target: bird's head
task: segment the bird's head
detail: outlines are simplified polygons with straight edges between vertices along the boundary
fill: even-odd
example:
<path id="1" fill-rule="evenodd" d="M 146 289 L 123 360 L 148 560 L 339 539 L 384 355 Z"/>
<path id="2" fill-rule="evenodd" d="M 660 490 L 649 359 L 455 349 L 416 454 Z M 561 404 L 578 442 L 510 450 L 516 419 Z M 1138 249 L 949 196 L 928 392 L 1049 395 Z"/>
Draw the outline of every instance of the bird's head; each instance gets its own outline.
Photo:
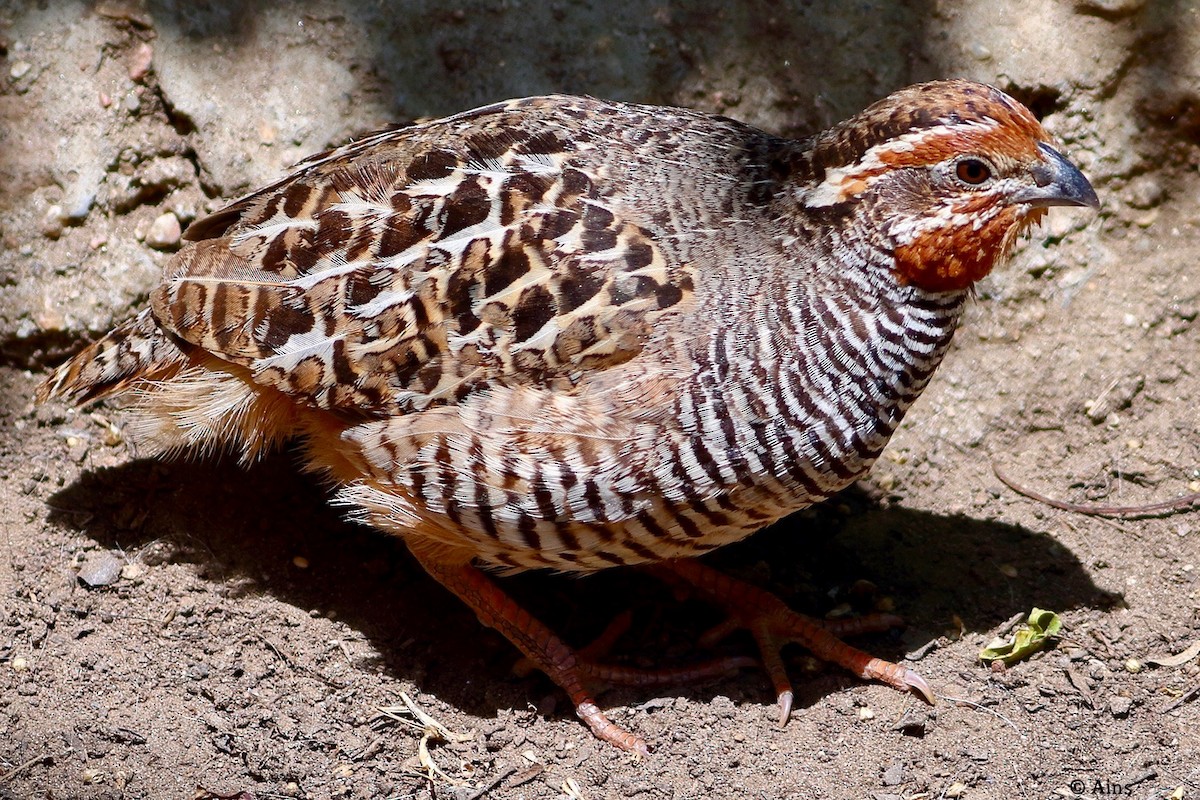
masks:
<path id="1" fill-rule="evenodd" d="M 810 155 L 821 176 L 801 200 L 809 208 L 840 207 L 855 217 L 860 230 L 876 240 L 866 244 L 892 253 L 896 278 L 929 291 L 962 290 L 986 275 L 1010 250 L 1019 235 L 1055 205 L 1099 207 L 1099 200 L 1085 176 L 1049 143 L 1049 136 L 1027 108 L 993 86 L 959 80 L 920 84 L 902 89 L 815 138 Z"/>

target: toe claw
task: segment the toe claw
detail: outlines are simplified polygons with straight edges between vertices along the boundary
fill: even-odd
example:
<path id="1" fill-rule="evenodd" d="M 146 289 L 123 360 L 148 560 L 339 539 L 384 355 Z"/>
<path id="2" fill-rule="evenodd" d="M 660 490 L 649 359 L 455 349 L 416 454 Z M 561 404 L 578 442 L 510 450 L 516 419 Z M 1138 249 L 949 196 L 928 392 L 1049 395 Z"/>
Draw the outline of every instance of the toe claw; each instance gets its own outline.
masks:
<path id="1" fill-rule="evenodd" d="M 792 690 L 785 690 L 778 695 L 777 704 L 780 712 L 779 719 L 779 727 L 783 728 L 789 719 L 793 704 L 794 696 Z"/>
<path id="2" fill-rule="evenodd" d="M 864 678 L 883 682 L 901 691 L 914 693 L 930 705 L 936 705 L 936 696 L 927 681 L 915 671 L 903 665 L 875 658 L 869 660 L 860 674 Z"/>
<path id="3" fill-rule="evenodd" d="M 936 703 L 934 692 L 926 681 L 911 668 L 874 657 L 841 641 L 839 636 L 881 631 L 901 626 L 904 620 L 892 614 L 873 614 L 852 620 L 829 621 L 812 619 L 789 609 L 782 601 L 767 592 L 724 575 L 695 561 L 665 562 L 660 571 L 672 573 L 715 599 L 727 609 L 729 618 L 701 637 L 703 642 L 710 643 L 740 628 L 748 630 L 756 640 L 764 667 L 775 688 L 782 726 L 789 717 L 794 697 L 780 653 L 782 645 L 793 643 L 803 646 L 819 659 L 836 664 L 865 679 L 880 681 L 901 691 L 914 693 L 931 705 Z"/>
<path id="4" fill-rule="evenodd" d="M 910 691 L 919 695 L 924 701 L 930 705 L 936 705 L 936 697 L 932 689 L 928 683 L 923 677 L 913 670 L 904 667 L 902 679 Z"/>

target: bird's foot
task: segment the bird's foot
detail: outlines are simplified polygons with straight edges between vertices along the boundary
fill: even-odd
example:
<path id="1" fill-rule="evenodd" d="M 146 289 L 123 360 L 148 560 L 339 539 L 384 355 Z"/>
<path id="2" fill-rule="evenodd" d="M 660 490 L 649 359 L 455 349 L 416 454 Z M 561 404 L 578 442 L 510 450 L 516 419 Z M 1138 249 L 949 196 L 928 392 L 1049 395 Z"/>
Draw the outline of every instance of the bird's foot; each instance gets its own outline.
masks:
<path id="1" fill-rule="evenodd" d="M 465 562 L 449 563 L 413 546 L 412 552 L 431 575 L 474 610 L 480 622 L 502 634 L 522 652 L 527 659 L 567 693 L 579 717 L 599 739 L 641 756 L 648 756 L 649 750 L 643 738 L 620 727 L 607 718 L 595 702 L 593 685 L 611 680 L 614 676 L 588 661 L 519 605 L 478 569 Z"/>
<path id="2" fill-rule="evenodd" d="M 631 627 L 633 612 L 627 609 L 613 618 L 600 635 L 591 642 L 575 651 L 578 667 L 587 687 L 597 693 L 614 686 L 647 687 L 699 684 L 727 677 L 741 669 L 758 667 L 758 660 L 748 656 L 719 657 L 695 664 L 662 668 L 641 668 L 609 663 L 603 660 L 621 636 Z M 514 673 L 523 677 L 538 669 L 538 664 L 528 657 L 524 657 L 513 666 Z"/>
<path id="3" fill-rule="evenodd" d="M 936 702 L 933 691 L 921 676 L 908 667 L 871 656 L 842 642 L 839 637 L 886 630 L 902 626 L 902 620 L 895 615 L 877 614 L 850 620 L 820 621 L 792 611 L 778 598 L 766 591 L 735 579 L 693 560 L 666 562 L 655 568 L 670 578 L 680 578 L 701 591 L 728 611 L 729 618 L 706 633 L 701 639 L 701 644 L 712 645 L 737 630 L 745 629 L 753 636 L 759 648 L 763 664 L 774 687 L 780 712 L 780 725 L 784 724 L 790 715 L 794 693 L 780 653 L 782 646 L 791 643 L 800 644 L 819 659 L 837 664 L 865 679 L 881 681 L 902 691 L 915 693 L 931 705 Z"/>

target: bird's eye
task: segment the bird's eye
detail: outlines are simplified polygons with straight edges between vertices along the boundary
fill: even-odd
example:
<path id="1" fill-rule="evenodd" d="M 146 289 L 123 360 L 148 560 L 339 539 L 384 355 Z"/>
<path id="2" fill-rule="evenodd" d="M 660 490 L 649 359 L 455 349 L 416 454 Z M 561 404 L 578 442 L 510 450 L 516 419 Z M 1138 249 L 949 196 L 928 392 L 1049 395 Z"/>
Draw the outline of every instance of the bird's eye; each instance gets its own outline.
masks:
<path id="1" fill-rule="evenodd" d="M 988 164 L 978 159 L 972 158 L 966 158 L 957 162 L 955 166 L 955 174 L 958 179 L 968 185 L 977 186 L 983 184 L 992 177 L 992 171 Z"/>

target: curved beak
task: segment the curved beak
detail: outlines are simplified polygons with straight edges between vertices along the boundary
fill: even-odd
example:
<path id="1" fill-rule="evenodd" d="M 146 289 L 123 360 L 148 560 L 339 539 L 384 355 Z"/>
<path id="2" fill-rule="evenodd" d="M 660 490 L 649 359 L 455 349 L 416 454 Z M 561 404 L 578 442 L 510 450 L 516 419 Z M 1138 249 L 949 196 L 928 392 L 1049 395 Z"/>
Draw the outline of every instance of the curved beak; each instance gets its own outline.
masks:
<path id="1" fill-rule="evenodd" d="M 1084 206 L 1096 209 L 1100 204 L 1094 189 L 1078 168 L 1048 144 L 1039 141 L 1037 146 L 1043 159 L 1030 168 L 1030 173 L 1036 185 L 1020 191 L 1013 195 L 1012 202 L 1030 205 L 1036 207 L 1061 206 Z"/>

